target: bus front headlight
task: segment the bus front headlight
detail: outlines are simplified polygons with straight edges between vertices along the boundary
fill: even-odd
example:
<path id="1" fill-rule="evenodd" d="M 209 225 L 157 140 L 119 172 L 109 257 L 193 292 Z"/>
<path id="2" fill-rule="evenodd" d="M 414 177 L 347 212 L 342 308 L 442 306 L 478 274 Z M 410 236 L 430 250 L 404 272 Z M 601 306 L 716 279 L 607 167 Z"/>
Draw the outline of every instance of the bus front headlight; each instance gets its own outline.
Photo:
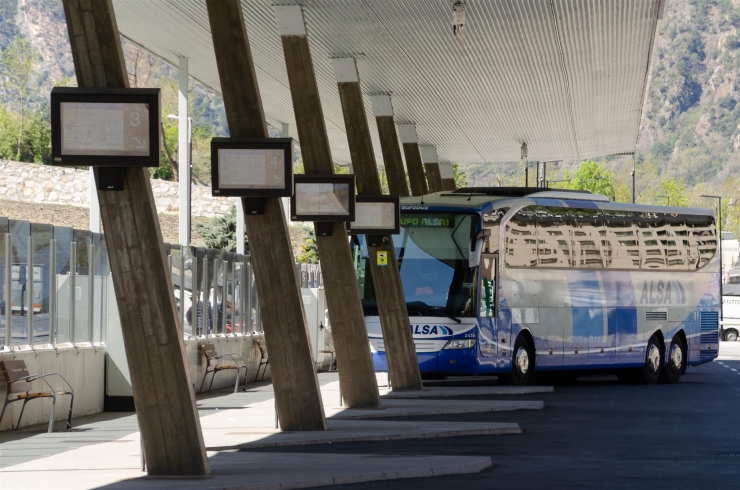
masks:
<path id="1" fill-rule="evenodd" d="M 452 339 L 445 345 L 443 349 L 462 349 L 469 348 L 473 347 L 476 343 L 476 339 Z"/>

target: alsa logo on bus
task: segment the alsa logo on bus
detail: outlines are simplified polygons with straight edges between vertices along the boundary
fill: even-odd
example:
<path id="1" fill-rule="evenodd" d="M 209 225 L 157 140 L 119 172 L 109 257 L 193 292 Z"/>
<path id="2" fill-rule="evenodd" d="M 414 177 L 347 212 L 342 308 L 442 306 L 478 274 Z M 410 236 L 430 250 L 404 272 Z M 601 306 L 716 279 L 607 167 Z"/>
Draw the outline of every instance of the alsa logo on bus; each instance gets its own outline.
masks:
<path id="1" fill-rule="evenodd" d="M 450 328 L 445 326 L 431 325 L 411 325 L 412 334 L 417 335 L 452 335 L 454 332 Z"/>
<path id="2" fill-rule="evenodd" d="M 686 295 L 682 284 L 678 281 L 643 281 L 639 304 L 683 304 L 686 300 Z"/>

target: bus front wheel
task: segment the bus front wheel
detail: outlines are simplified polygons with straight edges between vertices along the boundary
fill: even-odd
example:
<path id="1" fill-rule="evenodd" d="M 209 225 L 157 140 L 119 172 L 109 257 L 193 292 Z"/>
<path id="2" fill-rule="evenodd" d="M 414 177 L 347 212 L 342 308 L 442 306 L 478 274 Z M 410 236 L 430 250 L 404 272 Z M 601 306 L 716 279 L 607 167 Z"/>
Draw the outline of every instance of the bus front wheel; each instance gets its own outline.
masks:
<path id="1" fill-rule="evenodd" d="M 520 335 L 515 342 L 512 354 L 512 364 L 510 372 L 499 376 L 499 380 L 501 384 L 523 386 L 529 384 L 535 366 L 534 362 L 535 360 L 533 350 L 526 338 Z"/>

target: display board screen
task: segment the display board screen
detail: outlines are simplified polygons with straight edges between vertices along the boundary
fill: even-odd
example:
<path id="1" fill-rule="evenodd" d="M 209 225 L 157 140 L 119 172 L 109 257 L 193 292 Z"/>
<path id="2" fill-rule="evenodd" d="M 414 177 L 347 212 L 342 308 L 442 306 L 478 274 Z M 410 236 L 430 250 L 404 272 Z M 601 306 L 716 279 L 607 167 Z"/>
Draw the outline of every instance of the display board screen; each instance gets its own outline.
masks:
<path id="1" fill-rule="evenodd" d="M 391 196 L 359 196 L 356 198 L 355 213 L 355 219 L 349 224 L 349 232 L 352 234 L 380 234 L 385 235 L 396 234 L 400 231 L 399 224 L 399 198 Z"/>
<path id="2" fill-rule="evenodd" d="M 355 217 L 355 205 L 354 176 L 302 177 L 296 176 L 294 193 L 291 203 L 293 220 L 304 221 L 352 221 Z"/>
<path id="3" fill-rule="evenodd" d="M 213 138 L 211 143 L 212 161 L 212 185 L 213 195 L 220 196 L 265 197 L 289 197 L 292 192 L 292 166 L 293 146 L 291 138 L 257 138 L 253 139 L 227 138 Z"/>
<path id="4" fill-rule="evenodd" d="M 306 184 L 296 184 L 296 209 L 298 214 L 311 215 L 319 215 L 323 216 L 327 215 L 348 216 L 349 212 L 350 191 L 349 184 L 343 183 L 306 183 Z"/>
<path id="5" fill-rule="evenodd" d="M 122 166 L 158 166 L 160 158 L 159 131 L 159 89 L 90 89 L 65 87 L 52 89 L 51 98 L 52 144 L 52 161 L 54 165 Z"/>
<path id="6" fill-rule="evenodd" d="M 219 149 L 219 188 L 223 189 L 236 188 L 276 189 L 285 187 L 284 151 L 280 149 L 260 150 L 238 149 Z"/>
<path id="7" fill-rule="evenodd" d="M 147 104 L 105 103 L 61 102 L 61 155 L 106 155 L 147 156 L 151 153 L 148 142 L 149 132 L 149 108 Z"/>

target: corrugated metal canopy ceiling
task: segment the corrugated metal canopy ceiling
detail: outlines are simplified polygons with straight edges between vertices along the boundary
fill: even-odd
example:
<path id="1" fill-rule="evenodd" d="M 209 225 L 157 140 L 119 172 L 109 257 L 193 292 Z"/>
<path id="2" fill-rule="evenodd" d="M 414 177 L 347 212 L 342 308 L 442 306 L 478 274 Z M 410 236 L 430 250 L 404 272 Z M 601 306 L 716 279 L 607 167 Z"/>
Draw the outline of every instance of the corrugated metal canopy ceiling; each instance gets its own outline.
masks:
<path id="1" fill-rule="evenodd" d="M 378 159 L 380 151 L 368 94 L 392 92 L 397 123 L 415 122 L 421 145 L 436 145 L 440 161 L 465 162 L 519 161 L 521 142 L 527 142 L 530 160 L 577 159 L 634 152 L 660 0 L 467 0 L 464 44 L 451 32 L 452 2 L 448 0 L 305 0 L 304 5 L 310 43 L 334 160 L 345 165 L 350 159 L 331 57 L 356 55 Z M 221 91 L 204 0 L 113 0 L 120 33 L 177 66 L 179 56 L 188 56 L 190 75 L 217 91 Z M 296 138 L 292 104 L 273 5 L 270 0 L 241 0 L 268 123 L 280 128 L 280 123 L 289 123 Z"/>

